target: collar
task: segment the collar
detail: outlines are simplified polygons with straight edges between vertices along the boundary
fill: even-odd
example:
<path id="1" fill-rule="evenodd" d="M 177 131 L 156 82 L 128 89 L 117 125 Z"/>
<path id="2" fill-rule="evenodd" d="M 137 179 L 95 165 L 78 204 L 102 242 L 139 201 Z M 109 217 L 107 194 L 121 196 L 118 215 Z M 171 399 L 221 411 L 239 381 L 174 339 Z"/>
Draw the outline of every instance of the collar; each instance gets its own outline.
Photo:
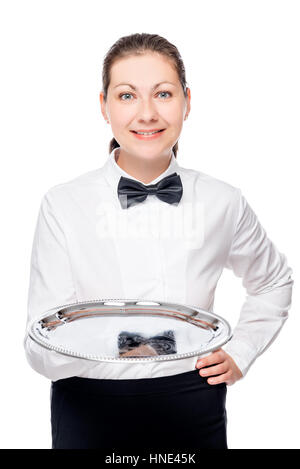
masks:
<path id="1" fill-rule="evenodd" d="M 143 182 L 137 179 L 125 171 L 117 164 L 116 159 L 117 153 L 120 147 L 116 147 L 110 154 L 106 162 L 103 167 L 105 177 L 107 181 L 114 190 L 117 191 L 117 187 L 121 176 L 129 178 L 139 182 Z M 179 166 L 172 149 L 172 154 L 170 163 L 167 169 L 156 178 L 150 182 L 146 184 L 142 183 L 145 185 L 155 184 L 165 177 L 174 172 L 177 172 L 179 175 Z"/>

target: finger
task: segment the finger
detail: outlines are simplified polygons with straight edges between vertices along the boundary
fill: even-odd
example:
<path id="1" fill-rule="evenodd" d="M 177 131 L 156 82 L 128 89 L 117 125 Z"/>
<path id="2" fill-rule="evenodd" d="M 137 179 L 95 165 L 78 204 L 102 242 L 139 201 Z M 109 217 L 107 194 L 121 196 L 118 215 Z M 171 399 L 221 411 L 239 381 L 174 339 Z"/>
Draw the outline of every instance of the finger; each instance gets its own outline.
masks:
<path id="1" fill-rule="evenodd" d="M 216 377 L 210 378 L 207 379 L 208 384 L 213 385 L 224 383 L 226 383 L 229 378 L 228 372 L 223 374 L 222 374 Z"/>
<path id="2" fill-rule="evenodd" d="M 200 369 L 201 368 L 215 364 L 220 363 L 224 360 L 225 356 L 223 350 L 219 349 L 218 350 L 210 354 L 209 356 L 199 359 L 196 364 L 196 368 Z"/>
<path id="3" fill-rule="evenodd" d="M 229 368 L 228 364 L 225 362 L 222 363 L 215 366 L 213 366 L 206 368 L 201 368 L 199 374 L 202 376 L 210 376 L 219 375 L 227 372 Z"/>

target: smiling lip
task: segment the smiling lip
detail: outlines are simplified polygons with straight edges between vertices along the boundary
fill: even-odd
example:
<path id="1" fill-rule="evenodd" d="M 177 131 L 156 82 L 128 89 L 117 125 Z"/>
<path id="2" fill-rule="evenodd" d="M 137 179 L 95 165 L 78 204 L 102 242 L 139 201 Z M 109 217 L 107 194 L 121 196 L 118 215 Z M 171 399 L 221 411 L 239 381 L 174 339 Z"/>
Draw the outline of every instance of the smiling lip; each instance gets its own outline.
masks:
<path id="1" fill-rule="evenodd" d="M 136 131 L 134 130 L 131 131 L 133 132 L 155 132 L 160 130 L 164 130 L 165 129 L 156 128 L 154 129 L 140 129 Z"/>
<path id="2" fill-rule="evenodd" d="M 156 133 L 148 135 L 144 135 L 136 133 L 136 131 L 131 131 L 135 137 L 141 140 L 150 140 L 155 139 L 160 137 L 165 129 L 155 129 L 151 130 L 141 130 L 138 132 L 156 132 Z"/>

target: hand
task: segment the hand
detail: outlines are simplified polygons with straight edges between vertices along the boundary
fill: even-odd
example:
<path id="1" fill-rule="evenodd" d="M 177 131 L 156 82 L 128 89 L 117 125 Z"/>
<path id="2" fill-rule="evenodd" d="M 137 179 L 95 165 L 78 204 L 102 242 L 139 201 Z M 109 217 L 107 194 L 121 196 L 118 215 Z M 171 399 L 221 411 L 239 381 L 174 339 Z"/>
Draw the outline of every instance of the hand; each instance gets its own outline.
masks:
<path id="1" fill-rule="evenodd" d="M 215 384 L 225 383 L 228 385 L 232 385 L 238 380 L 242 378 L 242 373 L 230 355 L 220 348 L 209 355 L 203 358 L 199 358 L 196 364 L 196 368 L 200 369 L 199 374 L 203 377 L 215 376 L 212 378 L 207 379 L 208 384 L 214 385 Z M 206 368 L 210 365 L 217 365 Z"/>

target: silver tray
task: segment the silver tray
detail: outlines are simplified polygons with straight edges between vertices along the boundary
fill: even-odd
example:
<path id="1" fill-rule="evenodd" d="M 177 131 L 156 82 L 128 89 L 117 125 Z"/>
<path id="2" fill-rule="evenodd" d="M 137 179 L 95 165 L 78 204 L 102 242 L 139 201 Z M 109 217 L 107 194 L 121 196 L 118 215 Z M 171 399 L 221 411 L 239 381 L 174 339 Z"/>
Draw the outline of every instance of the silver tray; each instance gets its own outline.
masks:
<path id="1" fill-rule="evenodd" d="M 65 355 L 102 362 L 141 362 L 175 360 L 201 355 L 219 348 L 231 339 L 232 333 L 229 323 L 223 318 L 215 314 L 196 307 L 154 300 L 130 299 L 99 299 L 64 305 L 49 310 L 31 323 L 28 333 L 33 340 L 44 347 Z"/>

